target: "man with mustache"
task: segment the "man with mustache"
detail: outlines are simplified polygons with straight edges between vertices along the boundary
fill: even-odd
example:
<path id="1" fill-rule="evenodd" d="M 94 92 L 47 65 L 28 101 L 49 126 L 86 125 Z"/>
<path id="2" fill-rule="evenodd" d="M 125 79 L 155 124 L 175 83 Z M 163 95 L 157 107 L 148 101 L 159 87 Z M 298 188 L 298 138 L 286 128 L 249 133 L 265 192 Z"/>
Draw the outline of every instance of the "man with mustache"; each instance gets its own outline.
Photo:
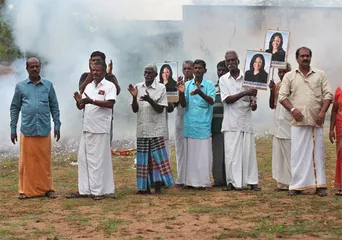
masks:
<path id="1" fill-rule="evenodd" d="M 225 161 L 227 185 L 223 190 L 226 191 L 235 190 L 239 190 L 250 185 L 252 190 L 257 191 L 262 190 L 258 186 L 258 170 L 256 158 L 256 153 L 252 122 L 252 111 L 256 111 L 257 107 L 256 103 L 251 99 L 257 95 L 257 89 L 246 89 L 242 86 L 244 79 L 238 67 L 239 63 L 239 59 L 237 53 L 234 51 L 227 51 L 225 57 L 226 66 L 228 67 L 229 72 L 221 77 L 219 85 L 221 92 L 221 99 L 224 105 L 224 115 L 222 125 L 222 132 L 224 133 L 225 157 Z"/>
<path id="2" fill-rule="evenodd" d="M 19 199 L 24 199 L 28 197 L 46 196 L 50 198 L 57 198 L 52 182 L 51 163 L 51 137 L 50 133 L 51 129 L 51 114 L 54 124 L 54 136 L 57 142 L 60 138 L 60 114 L 58 102 L 54 88 L 51 82 L 45 79 L 41 78 L 40 73 L 41 62 L 36 58 L 31 56 L 26 63 L 26 67 L 29 77 L 16 85 L 14 94 L 10 108 L 11 118 L 11 140 L 14 145 L 17 140 L 17 126 L 20 110 L 21 112 L 20 145 L 19 166 L 19 183 L 18 185 Z"/>
<path id="3" fill-rule="evenodd" d="M 212 172 L 214 180 L 214 187 L 221 187 L 226 186 L 225 166 L 224 161 L 225 158 L 224 153 L 224 136 L 221 131 L 222 127 L 223 115 L 223 106 L 220 93 L 219 80 L 218 80 L 215 86 L 216 88 L 216 94 L 214 106 L 213 110 L 212 129 L 211 127 L 212 135 L 212 149 L 213 157 Z M 220 61 L 217 65 L 217 74 L 219 79 L 228 72 L 228 68 L 226 66 L 225 61 Z"/>
<path id="4" fill-rule="evenodd" d="M 272 176 L 277 182 L 276 191 L 287 191 L 291 180 L 291 170 L 290 166 L 291 152 L 291 123 L 292 117 L 290 113 L 279 103 L 279 90 L 281 86 L 284 75 L 288 72 L 291 71 L 291 67 L 289 63 L 286 64 L 286 69 L 278 69 L 279 82 L 276 85 L 272 79 L 269 85 L 270 89 L 269 106 L 272 109 L 274 109 L 274 115 L 272 127 L 271 132 L 273 136 L 272 153 Z"/>
<path id="5" fill-rule="evenodd" d="M 330 88 L 328 80 L 323 71 L 316 69 L 310 67 L 312 52 L 308 47 L 302 47 L 296 50 L 296 57 L 299 67 L 285 74 L 279 93 L 279 101 L 291 114 L 293 118 L 291 129 L 291 175 L 292 177 L 289 188 L 289 196 L 298 195 L 304 190 L 310 189 L 314 188 L 319 196 L 327 196 L 327 191 L 324 161 L 324 150 L 323 127 L 326 113 L 333 99 L 333 94 Z"/>
<path id="6" fill-rule="evenodd" d="M 185 185 L 188 186 L 200 189 L 204 189 L 211 186 L 210 181 L 210 171 L 212 155 L 211 154 L 211 124 L 213 113 L 213 107 L 215 96 L 215 86 L 211 81 L 205 80 L 203 76 L 207 72 L 206 63 L 202 60 L 194 60 L 194 79 L 185 83 L 180 81 L 177 86 L 179 93 L 181 107 L 185 108 L 184 117 L 184 122 L 183 135 L 185 139 L 185 154 L 186 164 Z"/>
<path id="7" fill-rule="evenodd" d="M 112 166 L 112 158 L 110 144 L 110 133 L 111 127 L 112 111 L 117 95 L 117 91 L 115 86 L 112 82 L 105 80 L 107 64 L 101 59 L 95 61 L 92 67 L 92 73 L 93 81 L 86 86 L 84 92 L 83 97 L 76 91 L 74 95 L 77 105 L 80 110 L 84 109 L 83 131 L 81 137 L 78 155 L 78 192 L 70 195 L 74 198 L 91 196 L 95 200 L 99 200 L 104 199 L 105 195 L 114 193 L 114 180 Z"/>
<path id="8" fill-rule="evenodd" d="M 185 182 L 186 166 L 185 151 L 183 131 L 184 125 L 184 108 L 178 103 L 176 104 L 175 105 L 176 112 L 175 121 L 175 145 L 176 155 L 177 169 L 177 173 L 178 177 L 176 182 L 177 186 L 181 187 L 184 186 Z M 184 81 L 184 83 L 188 82 L 194 78 L 193 73 L 193 61 L 187 60 L 183 62 L 182 69 L 183 75 L 184 77 L 180 76 L 178 80 L 179 81 Z"/>
<path id="9" fill-rule="evenodd" d="M 98 51 L 94 51 L 90 56 L 89 62 L 89 66 L 90 72 L 86 72 L 81 75 L 79 82 L 79 90 L 81 95 L 84 91 L 87 85 L 92 82 L 94 78 L 93 77 L 92 66 L 94 66 L 95 61 L 100 60 L 106 62 L 106 55 L 102 52 Z M 105 77 L 106 80 L 111 82 L 115 85 L 117 92 L 118 96 L 121 90 L 118 81 L 116 77 L 113 73 L 113 65 L 112 60 L 110 60 L 107 71 Z M 112 142 L 113 134 L 113 115 L 112 117 L 110 135 L 110 143 Z M 113 112 L 114 114 L 114 109 Z"/>
<path id="10" fill-rule="evenodd" d="M 168 106 L 166 91 L 165 85 L 154 80 L 158 74 L 156 64 L 148 64 L 144 70 L 144 75 L 145 81 L 138 83 L 135 87 L 130 83 L 128 90 L 132 96 L 132 109 L 134 113 L 137 113 L 137 151 L 136 162 L 137 194 L 151 194 L 150 188 L 154 187 L 156 195 L 157 194 L 161 193 L 162 182 L 167 187 L 173 186 L 174 182 L 167 152 L 165 148 L 165 143 L 164 138 L 166 125 L 166 113 L 164 112 Z"/>

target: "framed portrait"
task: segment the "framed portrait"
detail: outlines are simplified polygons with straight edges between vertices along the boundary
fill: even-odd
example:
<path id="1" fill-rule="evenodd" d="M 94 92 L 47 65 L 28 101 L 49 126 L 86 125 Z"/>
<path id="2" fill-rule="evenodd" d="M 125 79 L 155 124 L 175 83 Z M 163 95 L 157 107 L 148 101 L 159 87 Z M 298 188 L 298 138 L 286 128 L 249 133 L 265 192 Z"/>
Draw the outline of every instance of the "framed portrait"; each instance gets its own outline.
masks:
<path id="1" fill-rule="evenodd" d="M 268 86 L 268 82 L 270 71 L 272 54 L 259 51 L 247 50 L 244 73 L 244 81 L 243 86 L 251 88 L 255 88 L 263 90 L 267 90 Z"/>
<path id="2" fill-rule="evenodd" d="M 159 62 L 161 63 L 156 63 L 158 74 L 156 78 L 156 81 L 165 85 L 168 99 L 168 102 L 178 102 L 179 98 L 177 88 L 176 88 L 178 76 L 178 62 Z"/>
<path id="3" fill-rule="evenodd" d="M 267 30 L 266 35 L 264 48 L 266 52 L 272 54 L 272 56 L 271 67 L 276 68 L 286 68 L 287 56 L 288 56 L 289 42 L 290 32 L 285 30 Z"/>

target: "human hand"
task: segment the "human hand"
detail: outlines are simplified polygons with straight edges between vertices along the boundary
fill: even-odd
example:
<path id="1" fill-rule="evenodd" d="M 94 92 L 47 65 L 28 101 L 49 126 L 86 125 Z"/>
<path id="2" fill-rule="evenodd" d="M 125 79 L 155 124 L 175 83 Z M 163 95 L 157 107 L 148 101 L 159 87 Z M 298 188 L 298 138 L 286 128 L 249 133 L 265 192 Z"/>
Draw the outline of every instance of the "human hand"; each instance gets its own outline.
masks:
<path id="1" fill-rule="evenodd" d="M 189 94 L 191 95 L 193 95 L 191 96 L 202 93 L 201 89 L 199 87 L 197 88 L 193 91 Z"/>
<path id="2" fill-rule="evenodd" d="M 56 138 L 56 142 L 58 142 L 60 138 L 60 131 L 56 131 L 55 129 L 54 134 L 54 138 Z"/>
<path id="3" fill-rule="evenodd" d="M 137 87 L 135 87 L 131 84 L 129 84 L 128 91 L 130 92 L 133 97 L 137 97 L 138 93 L 138 91 Z"/>
<path id="4" fill-rule="evenodd" d="M 81 99 L 80 102 L 80 103 L 85 105 L 88 104 L 95 102 L 92 100 L 94 99 L 92 99 L 85 93 L 84 93 L 86 97 L 86 98 Z"/>
<path id="5" fill-rule="evenodd" d="M 113 64 L 111 59 L 108 64 L 108 70 L 107 71 L 108 75 L 112 75 L 113 68 Z"/>
<path id="6" fill-rule="evenodd" d="M 11 137 L 11 141 L 14 145 L 15 143 L 15 142 L 19 141 L 17 139 L 17 134 L 11 134 L 10 139 Z"/>
<path id="7" fill-rule="evenodd" d="M 304 117 L 301 112 L 297 109 L 295 109 L 292 113 L 292 115 L 297 122 L 301 122 L 304 118 Z"/>
<path id="8" fill-rule="evenodd" d="M 318 125 L 323 125 L 325 120 L 325 117 L 326 113 L 321 111 L 320 111 L 317 118 L 316 123 Z"/>
<path id="9" fill-rule="evenodd" d="M 275 86 L 275 82 L 272 80 L 270 80 L 269 87 L 271 90 L 274 90 L 276 85 Z"/>
<path id="10" fill-rule="evenodd" d="M 257 89 L 249 89 L 244 92 L 246 96 L 256 96 L 257 94 Z"/>
<path id="11" fill-rule="evenodd" d="M 334 143 L 334 140 L 336 140 L 335 132 L 334 131 L 330 131 L 329 134 L 329 139 L 331 143 Z"/>
<path id="12" fill-rule="evenodd" d="M 183 80 L 179 81 L 178 81 L 176 86 L 177 90 L 181 93 L 184 93 L 185 89 L 185 86 Z"/>
<path id="13" fill-rule="evenodd" d="M 149 94 L 146 89 L 145 93 L 147 93 L 145 95 L 140 97 L 141 102 L 142 101 L 146 101 L 149 102 L 151 99 Z"/>

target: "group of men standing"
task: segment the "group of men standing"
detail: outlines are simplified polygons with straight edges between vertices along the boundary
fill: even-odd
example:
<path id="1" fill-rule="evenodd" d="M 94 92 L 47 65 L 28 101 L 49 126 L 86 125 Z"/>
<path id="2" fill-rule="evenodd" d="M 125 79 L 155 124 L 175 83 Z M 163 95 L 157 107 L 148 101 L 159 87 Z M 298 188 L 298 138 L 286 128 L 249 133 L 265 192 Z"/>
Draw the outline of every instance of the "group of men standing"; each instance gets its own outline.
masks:
<path id="1" fill-rule="evenodd" d="M 243 85 L 244 78 L 239 68 L 239 57 L 235 51 L 226 51 L 225 60 L 218 63 L 217 72 L 219 79 L 216 85 L 203 77 L 207 71 L 204 60 L 184 61 L 182 68 L 184 77 L 178 79 L 177 89 L 179 94 L 179 102 L 175 104 L 168 103 L 165 86 L 154 79 L 158 76 L 156 64 L 148 64 L 144 69 L 144 81 L 135 85 L 130 84 L 128 90 L 132 97 L 131 109 L 137 116 L 137 162 L 136 166 L 137 194 L 151 194 L 151 188 L 155 188 L 155 193 L 160 193 L 162 185 L 168 187 L 174 184 L 170 163 L 170 154 L 168 150 L 168 112 L 176 110 L 176 145 L 177 177 L 176 184 L 181 187 L 204 189 L 211 186 L 211 168 L 214 180 L 214 186 L 222 187 L 223 191 L 240 190 L 250 185 L 251 190 L 260 191 L 258 184 L 258 171 L 251 113 L 257 109 L 256 99 L 257 89 L 246 89 Z M 323 127 L 325 116 L 333 97 L 326 77 L 322 71 L 310 67 L 312 53 L 310 49 L 303 47 L 296 50 L 297 68 L 291 71 L 290 65 L 278 71 L 280 82 L 276 84 L 271 79 L 269 107 L 275 110 L 273 134 L 272 174 L 277 183 L 277 190 L 289 190 L 289 195 L 296 195 L 309 188 L 315 188 L 319 196 L 327 196 L 324 164 Z M 83 126 L 78 156 L 78 191 L 67 197 L 73 198 L 92 197 L 96 200 L 104 199 L 105 194 L 114 193 L 114 180 L 110 144 L 112 136 L 113 107 L 121 88 L 112 72 L 112 62 L 107 66 L 104 53 L 98 52 L 92 53 L 89 62 L 90 72 L 82 74 L 79 85 L 79 92 L 74 93 L 77 108 L 83 111 Z M 20 110 L 22 114 L 19 171 L 19 198 L 38 196 L 56 197 L 52 183 L 51 164 L 50 112 L 55 123 L 54 134 L 58 141 L 60 137 L 60 126 L 58 101 L 52 83 L 40 77 L 40 61 L 31 57 L 27 62 L 28 79 L 17 84 L 11 106 L 11 139 L 14 144 L 17 140 L 17 124 Z"/>

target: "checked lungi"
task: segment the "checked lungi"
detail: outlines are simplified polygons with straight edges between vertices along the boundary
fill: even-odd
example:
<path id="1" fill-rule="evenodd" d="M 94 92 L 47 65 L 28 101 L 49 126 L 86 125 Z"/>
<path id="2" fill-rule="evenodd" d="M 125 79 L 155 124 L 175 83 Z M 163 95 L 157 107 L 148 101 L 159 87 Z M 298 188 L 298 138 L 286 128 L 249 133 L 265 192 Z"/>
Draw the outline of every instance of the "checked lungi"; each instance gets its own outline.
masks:
<path id="1" fill-rule="evenodd" d="M 137 163 L 136 167 L 137 185 L 137 189 L 140 190 L 145 191 L 151 187 L 155 187 L 155 182 L 163 182 L 166 187 L 171 187 L 174 183 L 174 181 L 168 156 L 165 147 L 164 137 L 155 137 L 153 138 L 137 138 Z"/>

